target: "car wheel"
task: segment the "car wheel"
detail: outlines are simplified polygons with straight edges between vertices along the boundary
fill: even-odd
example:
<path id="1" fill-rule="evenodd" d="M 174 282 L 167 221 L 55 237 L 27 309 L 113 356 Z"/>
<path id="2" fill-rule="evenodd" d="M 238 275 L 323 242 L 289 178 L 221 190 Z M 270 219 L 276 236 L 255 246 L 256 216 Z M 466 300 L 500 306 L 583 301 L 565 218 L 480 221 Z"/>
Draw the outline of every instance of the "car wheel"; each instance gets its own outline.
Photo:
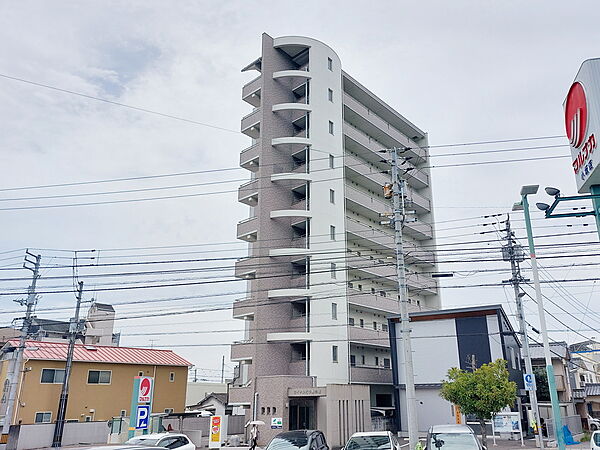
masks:
<path id="1" fill-rule="evenodd" d="M 595 424 L 591 424 L 590 428 L 592 431 L 596 431 L 598 430 L 598 426 Z"/>

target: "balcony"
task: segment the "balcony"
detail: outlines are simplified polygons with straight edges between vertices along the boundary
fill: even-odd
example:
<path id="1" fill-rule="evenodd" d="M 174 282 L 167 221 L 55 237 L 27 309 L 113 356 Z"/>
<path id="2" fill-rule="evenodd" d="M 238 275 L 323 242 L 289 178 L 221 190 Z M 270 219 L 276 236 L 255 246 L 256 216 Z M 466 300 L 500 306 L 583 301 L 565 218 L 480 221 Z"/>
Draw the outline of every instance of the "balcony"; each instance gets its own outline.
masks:
<path id="1" fill-rule="evenodd" d="M 292 149 L 297 148 L 302 148 L 311 145 L 311 140 L 305 137 L 302 132 L 297 136 L 284 137 L 272 138 L 271 145 L 276 147 L 279 146 L 290 146 Z"/>
<path id="2" fill-rule="evenodd" d="M 242 203 L 246 204 L 250 206 L 256 206 L 258 202 L 258 179 L 255 179 L 241 185 L 238 189 L 238 201 Z"/>
<path id="3" fill-rule="evenodd" d="M 348 94 L 344 93 L 343 97 L 344 111 L 344 117 L 347 121 L 363 128 L 368 134 L 372 136 L 380 142 L 387 148 L 398 147 L 406 147 L 411 148 L 405 154 L 414 158 L 420 163 L 425 161 L 427 155 L 425 150 L 421 148 L 413 141 L 388 123 L 372 112 Z"/>
<path id="4" fill-rule="evenodd" d="M 352 151 L 371 163 L 378 163 L 382 158 L 382 154 L 378 152 L 386 146 L 377 141 L 349 123 L 343 122 L 343 133 L 345 136 L 345 148 Z M 429 184 L 429 176 L 425 171 L 417 169 L 409 160 L 403 167 L 409 169 L 405 177 L 409 185 L 417 189 L 426 188 Z"/>
<path id="5" fill-rule="evenodd" d="M 415 210 L 419 214 L 427 213 L 431 212 L 431 202 L 423 196 L 415 191 L 409 188 L 407 195 L 410 203 L 407 203 L 407 209 L 411 210 L 411 209 Z"/>
<path id="6" fill-rule="evenodd" d="M 362 191 L 350 186 L 346 186 L 346 194 L 347 208 L 367 217 L 377 221 L 381 221 L 380 214 L 385 213 L 391 213 L 392 209 L 391 202 L 379 198 L 375 195 Z"/>
<path id="7" fill-rule="evenodd" d="M 311 292 L 307 287 L 291 287 L 293 288 L 288 288 L 269 290 L 267 294 L 268 298 L 272 299 L 281 298 L 305 298 L 313 296 Z"/>
<path id="8" fill-rule="evenodd" d="M 240 387 L 241 386 L 230 386 L 229 391 L 229 395 L 228 404 L 235 406 L 247 406 L 251 405 L 254 395 L 254 393 L 252 385 Z"/>
<path id="9" fill-rule="evenodd" d="M 257 239 L 258 221 L 258 217 L 251 217 L 240 221 L 237 225 L 237 238 L 249 242 L 255 242 Z"/>
<path id="10" fill-rule="evenodd" d="M 248 279 L 254 279 L 256 275 L 258 260 L 252 257 L 243 258 L 236 261 L 235 266 L 234 273 L 235 277 L 239 278 Z"/>
<path id="11" fill-rule="evenodd" d="M 367 247 L 391 253 L 395 253 L 395 248 L 394 237 L 391 230 L 387 233 L 380 229 L 375 228 L 357 221 L 355 219 L 347 217 L 346 220 L 346 230 L 349 236 L 348 240 L 355 243 L 363 245 Z"/>
<path id="12" fill-rule="evenodd" d="M 273 257 L 282 256 L 295 256 L 306 255 L 308 252 L 308 242 L 306 236 L 300 237 L 292 238 L 288 246 L 280 248 L 273 248 L 269 250 L 269 256 Z M 286 245 L 280 242 L 279 245 Z"/>
<path id="13" fill-rule="evenodd" d="M 430 251 L 418 246 L 411 242 L 406 241 L 403 243 L 403 247 L 405 255 L 405 260 L 407 264 L 424 265 L 435 265 L 435 257 L 434 253 Z"/>
<path id="14" fill-rule="evenodd" d="M 254 316 L 254 312 L 256 307 L 256 300 L 249 298 L 245 298 L 243 299 L 239 299 L 234 301 L 233 306 L 233 318 L 247 320 Z"/>
<path id="15" fill-rule="evenodd" d="M 282 71 L 278 71 L 273 73 L 273 79 L 288 78 L 297 78 L 307 80 L 312 78 L 311 73 L 305 70 L 284 70 Z"/>
<path id="16" fill-rule="evenodd" d="M 406 282 L 409 292 L 412 292 L 416 294 L 426 296 L 437 295 L 438 291 L 437 284 L 435 279 L 418 274 L 412 273 L 408 273 L 406 277 Z"/>
<path id="17" fill-rule="evenodd" d="M 346 263 L 349 270 L 358 270 L 366 274 L 366 278 L 396 278 L 396 268 L 394 259 L 380 260 L 358 260 L 355 256 L 354 260 L 350 260 Z"/>
<path id="18" fill-rule="evenodd" d="M 254 352 L 254 344 L 251 342 L 234 342 L 231 346 L 231 361 L 252 361 L 252 356 Z"/>
<path id="19" fill-rule="evenodd" d="M 373 347 L 383 347 L 390 348 L 389 336 L 388 332 L 379 331 L 371 328 L 363 328 L 356 326 L 348 326 L 348 338 L 350 342 L 358 343 Z"/>
<path id="20" fill-rule="evenodd" d="M 243 117 L 241 121 L 241 132 L 252 138 L 257 139 L 260 137 L 260 131 L 261 109 L 256 107 L 251 113 Z"/>
<path id="21" fill-rule="evenodd" d="M 311 105 L 304 103 L 291 102 L 287 103 L 276 104 L 272 106 L 272 112 L 285 111 L 297 111 L 308 112 L 312 111 Z"/>
<path id="22" fill-rule="evenodd" d="M 348 289 L 348 302 L 353 305 L 357 306 L 361 308 L 376 311 L 384 311 L 390 313 L 398 314 L 400 311 L 400 306 L 399 301 L 390 294 L 390 295 L 386 297 L 353 289 Z"/>
<path id="23" fill-rule="evenodd" d="M 346 171 L 346 176 L 351 179 L 352 179 L 374 191 L 381 190 L 383 185 L 391 182 L 391 177 L 387 174 L 382 173 L 378 169 L 370 167 L 366 162 L 349 153 L 345 153 L 344 158 L 344 163 Z"/>
<path id="24" fill-rule="evenodd" d="M 355 366 L 350 368 L 351 383 L 380 384 L 392 384 L 392 372 L 391 368 L 360 366 Z"/>
<path id="25" fill-rule="evenodd" d="M 242 99 L 248 103 L 255 107 L 260 107 L 261 101 L 261 96 L 262 78 L 260 74 L 259 76 L 254 79 L 243 86 L 242 91 Z"/>
<path id="26" fill-rule="evenodd" d="M 298 317 L 295 317 L 290 320 L 290 331 L 297 332 L 308 332 L 309 330 L 307 324 L 308 319 L 307 316 L 302 316 Z"/>
<path id="27" fill-rule="evenodd" d="M 259 157 L 261 148 L 258 141 L 240 152 L 240 165 L 241 167 L 254 172 L 258 171 L 259 165 Z"/>

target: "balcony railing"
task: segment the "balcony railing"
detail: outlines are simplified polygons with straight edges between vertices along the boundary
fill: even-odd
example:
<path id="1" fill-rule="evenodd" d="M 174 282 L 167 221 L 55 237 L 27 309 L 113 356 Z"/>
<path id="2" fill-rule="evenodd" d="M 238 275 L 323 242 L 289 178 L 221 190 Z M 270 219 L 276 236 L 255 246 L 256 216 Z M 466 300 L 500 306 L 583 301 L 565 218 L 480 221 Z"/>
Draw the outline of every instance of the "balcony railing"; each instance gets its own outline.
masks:
<path id="1" fill-rule="evenodd" d="M 381 384 L 392 384 L 392 370 L 389 368 L 365 366 L 354 366 L 350 368 L 351 380 L 354 383 Z"/>

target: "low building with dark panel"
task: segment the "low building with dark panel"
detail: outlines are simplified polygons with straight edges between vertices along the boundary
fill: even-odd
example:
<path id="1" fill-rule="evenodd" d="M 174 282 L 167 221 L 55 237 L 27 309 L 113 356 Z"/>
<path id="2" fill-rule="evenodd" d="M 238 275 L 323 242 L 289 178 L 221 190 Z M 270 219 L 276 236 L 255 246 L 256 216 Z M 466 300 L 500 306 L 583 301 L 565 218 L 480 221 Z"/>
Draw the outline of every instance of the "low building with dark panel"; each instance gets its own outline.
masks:
<path id="1" fill-rule="evenodd" d="M 499 359 L 506 359 L 511 381 L 516 382 L 520 393 L 523 392 L 523 369 L 520 353 L 520 342 L 500 304 L 484 306 L 410 313 L 411 333 L 417 404 L 419 431 L 426 431 L 431 425 L 459 423 L 455 409 L 451 404 L 439 396 L 441 386 L 450 368 L 457 367 L 465 371 Z M 405 389 L 402 344 L 400 329 L 400 316 L 392 316 L 388 318 L 392 355 L 392 368 L 396 399 L 396 416 L 398 429 L 407 431 Z M 518 398 L 519 408 L 522 401 Z"/>

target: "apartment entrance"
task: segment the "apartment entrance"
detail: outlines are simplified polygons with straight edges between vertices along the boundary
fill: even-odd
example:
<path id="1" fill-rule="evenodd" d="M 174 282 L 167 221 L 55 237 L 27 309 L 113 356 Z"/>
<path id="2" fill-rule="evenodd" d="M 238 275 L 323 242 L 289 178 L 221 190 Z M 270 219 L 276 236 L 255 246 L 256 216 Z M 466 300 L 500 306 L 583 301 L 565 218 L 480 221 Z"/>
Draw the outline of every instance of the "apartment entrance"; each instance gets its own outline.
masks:
<path id="1" fill-rule="evenodd" d="M 289 430 L 313 429 L 317 429 L 316 412 L 316 398 L 298 398 L 289 400 Z"/>

